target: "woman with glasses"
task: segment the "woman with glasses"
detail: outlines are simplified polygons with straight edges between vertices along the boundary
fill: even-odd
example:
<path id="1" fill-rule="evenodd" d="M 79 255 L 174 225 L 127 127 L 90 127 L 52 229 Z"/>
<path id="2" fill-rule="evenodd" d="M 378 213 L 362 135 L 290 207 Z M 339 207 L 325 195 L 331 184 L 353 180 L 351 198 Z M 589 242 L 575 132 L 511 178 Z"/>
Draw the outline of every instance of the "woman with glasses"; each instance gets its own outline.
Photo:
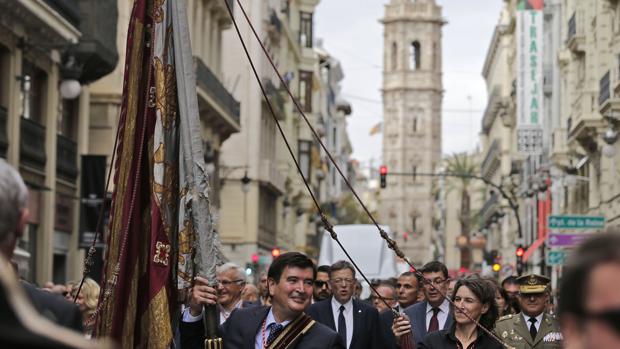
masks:
<path id="1" fill-rule="evenodd" d="M 502 344 L 490 336 L 476 325 L 474 320 L 491 332 L 498 317 L 498 311 L 495 299 L 495 288 L 493 284 L 475 275 L 457 280 L 452 297 L 454 304 L 450 306 L 454 317 L 454 322 L 450 328 L 431 333 L 426 336 L 418 348 L 425 348 L 442 349 L 446 348 L 469 349 L 484 349 L 488 348 L 495 349 L 503 348 Z"/>

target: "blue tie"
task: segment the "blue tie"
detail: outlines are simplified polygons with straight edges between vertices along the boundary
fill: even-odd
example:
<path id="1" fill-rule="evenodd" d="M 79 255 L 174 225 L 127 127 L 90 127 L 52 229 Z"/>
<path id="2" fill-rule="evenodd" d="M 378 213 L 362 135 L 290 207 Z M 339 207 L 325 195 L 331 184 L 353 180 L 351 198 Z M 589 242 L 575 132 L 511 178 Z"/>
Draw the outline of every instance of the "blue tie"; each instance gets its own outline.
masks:
<path id="1" fill-rule="evenodd" d="M 277 337 L 284 327 L 283 325 L 275 323 L 270 324 L 270 332 L 266 342 L 266 347 L 268 347 Z"/>
<path id="2" fill-rule="evenodd" d="M 346 348 L 347 345 L 347 334 L 345 318 L 344 317 L 343 312 L 345 308 L 342 304 L 339 309 L 338 324 L 338 333 L 342 339 L 343 343 Z"/>

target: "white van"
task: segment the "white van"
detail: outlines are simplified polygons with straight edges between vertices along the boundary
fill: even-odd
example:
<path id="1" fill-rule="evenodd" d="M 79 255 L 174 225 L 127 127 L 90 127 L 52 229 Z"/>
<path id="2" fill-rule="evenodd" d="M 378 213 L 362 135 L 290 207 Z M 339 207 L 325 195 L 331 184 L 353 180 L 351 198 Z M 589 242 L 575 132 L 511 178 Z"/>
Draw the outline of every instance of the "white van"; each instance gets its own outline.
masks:
<path id="1" fill-rule="evenodd" d="M 396 264 L 396 256 L 394 252 L 388 248 L 386 241 L 382 239 L 376 226 L 371 224 L 358 225 L 338 225 L 334 226 L 334 230 L 338 236 L 338 239 L 353 259 L 369 280 L 374 279 L 387 279 L 391 277 L 397 277 L 400 273 Z M 319 257 L 319 265 L 330 265 L 337 261 L 342 260 L 349 261 L 343 251 L 331 237 L 330 233 L 325 231 L 323 235 L 321 245 Z M 388 226 L 381 226 L 391 238 L 392 234 Z M 356 270 L 356 275 L 357 279 L 362 279 L 358 274 Z"/>

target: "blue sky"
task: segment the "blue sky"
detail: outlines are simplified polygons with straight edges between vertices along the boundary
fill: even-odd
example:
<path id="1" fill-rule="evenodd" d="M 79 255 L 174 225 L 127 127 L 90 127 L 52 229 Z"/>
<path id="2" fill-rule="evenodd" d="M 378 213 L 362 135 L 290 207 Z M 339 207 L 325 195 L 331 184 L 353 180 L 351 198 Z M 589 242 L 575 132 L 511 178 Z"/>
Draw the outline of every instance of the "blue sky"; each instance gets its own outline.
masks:
<path id="1" fill-rule="evenodd" d="M 368 165 L 369 159 L 374 159 L 374 168 L 379 165 L 381 154 L 381 135 L 369 136 L 370 127 L 381 121 L 382 110 L 380 93 L 383 43 L 383 28 L 378 19 L 383 16 L 384 6 L 389 0 L 322 0 L 315 11 L 315 37 L 322 39 L 324 48 L 342 62 L 345 78 L 342 84 L 344 96 L 353 105 L 353 112 L 349 119 L 348 132 L 354 148 L 353 157 Z M 443 29 L 443 82 L 445 93 L 443 103 L 443 154 L 473 150 L 478 142 L 478 135 L 482 113 L 486 105 L 486 89 L 481 71 L 494 28 L 498 20 L 503 0 L 437 0 L 443 8 L 443 16 L 448 22 Z"/>

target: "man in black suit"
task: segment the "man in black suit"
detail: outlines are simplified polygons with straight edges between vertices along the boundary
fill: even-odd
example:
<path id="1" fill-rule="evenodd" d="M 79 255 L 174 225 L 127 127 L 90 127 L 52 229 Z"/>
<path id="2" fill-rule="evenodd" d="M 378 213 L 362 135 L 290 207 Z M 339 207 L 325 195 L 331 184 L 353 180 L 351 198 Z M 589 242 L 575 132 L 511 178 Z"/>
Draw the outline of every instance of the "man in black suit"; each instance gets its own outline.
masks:
<path id="1" fill-rule="evenodd" d="M 329 277 L 333 295 L 328 299 L 314 303 L 307 312 L 312 318 L 338 332 L 343 341 L 348 349 L 365 349 L 380 348 L 378 310 L 363 302 L 352 298 L 355 284 L 355 272 L 352 265 L 345 261 L 339 261 L 330 266 Z"/>
<path id="2" fill-rule="evenodd" d="M 28 191 L 18 171 L 0 158 L 0 253 L 7 260 L 11 260 L 17 242 L 22 235 L 28 220 L 29 212 L 27 207 L 28 199 Z M 82 333 L 82 316 L 77 306 L 60 296 L 46 292 L 24 282 L 22 287 L 36 310 L 43 316 L 57 324 L 77 331 Z"/>
<path id="3" fill-rule="evenodd" d="M 446 299 L 449 279 L 447 268 L 443 263 L 437 261 L 433 261 L 424 265 L 420 271 L 423 277 L 423 290 L 426 300 L 408 307 L 403 311 L 407 316 L 401 316 L 395 322 L 392 328 L 397 341 L 400 336 L 411 331 L 417 346 L 421 344 L 427 334 L 439 330 L 449 328 L 453 322 L 453 318 L 450 308 L 449 303 Z"/>
<path id="4" fill-rule="evenodd" d="M 244 349 L 253 348 L 257 349 L 278 348 L 301 349 L 343 349 L 339 336 L 327 327 L 313 320 L 303 313 L 312 299 L 313 283 L 316 276 L 316 270 L 311 260 L 305 255 L 295 252 L 289 252 L 281 255 L 273 260 L 268 272 L 268 288 L 272 302 L 272 306 L 258 306 L 233 310 L 228 318 L 219 328 L 220 333 L 225 349 Z M 191 333 L 187 330 L 201 331 L 199 327 L 187 328 L 181 322 L 181 344 L 183 349 L 204 348 L 203 336 L 203 332 Z M 198 300 L 206 304 L 216 304 L 217 297 L 215 289 L 206 285 L 197 285 L 193 288 L 199 293 Z"/>
<path id="5" fill-rule="evenodd" d="M 398 299 L 398 303 L 393 309 L 400 314 L 404 309 L 416 303 L 418 297 L 419 287 L 419 282 L 417 276 L 412 272 L 404 272 L 399 277 L 397 281 L 396 288 Z M 394 318 L 394 312 L 385 310 L 379 314 L 381 328 L 381 332 L 383 344 L 383 348 L 389 349 L 393 349 L 397 348 L 397 343 L 391 329 Z"/>

